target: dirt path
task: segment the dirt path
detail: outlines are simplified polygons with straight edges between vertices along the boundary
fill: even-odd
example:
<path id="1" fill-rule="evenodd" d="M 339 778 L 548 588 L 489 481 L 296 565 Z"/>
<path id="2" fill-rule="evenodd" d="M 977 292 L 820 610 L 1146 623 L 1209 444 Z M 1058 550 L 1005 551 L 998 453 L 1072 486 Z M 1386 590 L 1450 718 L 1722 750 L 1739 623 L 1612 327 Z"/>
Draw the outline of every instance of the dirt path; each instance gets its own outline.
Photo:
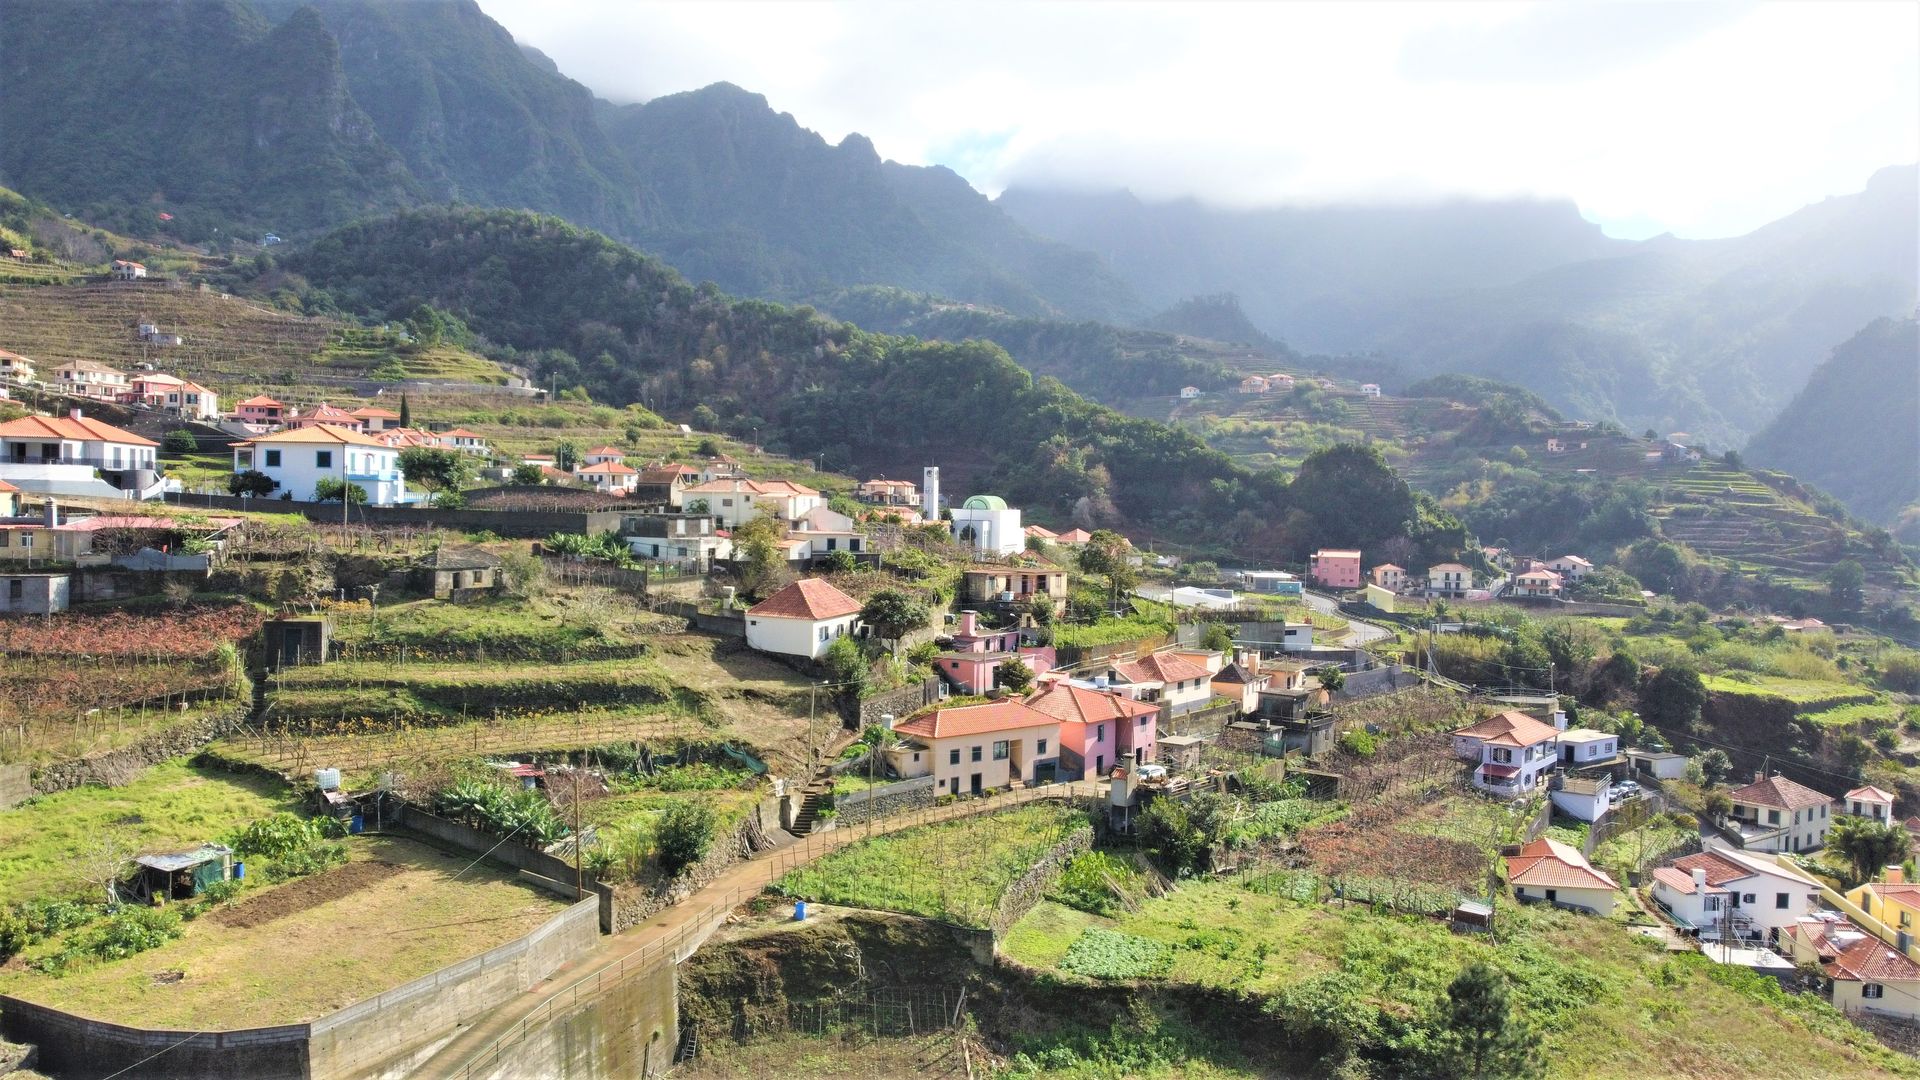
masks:
<path id="1" fill-rule="evenodd" d="M 1031 789 L 987 799 L 967 800 L 878 823 L 836 829 L 737 863 L 679 904 L 656 913 L 647 922 L 606 938 L 591 952 L 563 966 L 547 980 L 465 1028 L 413 1074 L 422 1078 L 460 1078 L 483 1075 L 552 1012 L 590 998 L 636 974 L 682 960 L 700 947 L 734 909 L 788 871 L 869 836 L 991 812 L 1031 802 L 1098 795 L 1097 785 L 1082 782 Z"/>

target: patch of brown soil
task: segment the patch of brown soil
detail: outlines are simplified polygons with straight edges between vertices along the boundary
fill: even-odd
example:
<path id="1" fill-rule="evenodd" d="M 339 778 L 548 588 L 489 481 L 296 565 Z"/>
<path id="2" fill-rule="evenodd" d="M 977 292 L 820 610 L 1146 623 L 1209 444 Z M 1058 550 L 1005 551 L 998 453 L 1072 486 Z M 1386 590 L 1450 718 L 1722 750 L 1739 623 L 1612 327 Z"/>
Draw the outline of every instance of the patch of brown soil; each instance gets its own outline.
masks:
<path id="1" fill-rule="evenodd" d="M 407 866 L 383 860 L 370 860 L 350 864 L 307 878 L 291 882 L 209 913 L 205 918 L 220 925 L 242 928 L 255 927 L 351 894 L 405 871 Z"/>

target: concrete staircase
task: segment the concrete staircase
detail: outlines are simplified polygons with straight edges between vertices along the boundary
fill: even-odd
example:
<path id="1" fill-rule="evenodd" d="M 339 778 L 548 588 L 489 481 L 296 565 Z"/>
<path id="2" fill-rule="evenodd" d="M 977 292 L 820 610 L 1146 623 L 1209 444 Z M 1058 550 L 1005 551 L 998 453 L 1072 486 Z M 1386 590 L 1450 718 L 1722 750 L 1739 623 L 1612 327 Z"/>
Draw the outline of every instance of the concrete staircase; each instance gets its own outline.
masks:
<path id="1" fill-rule="evenodd" d="M 821 805 L 828 793 L 828 789 L 816 783 L 805 789 L 799 809 L 789 830 L 797 836 L 807 836 L 817 822 Z"/>

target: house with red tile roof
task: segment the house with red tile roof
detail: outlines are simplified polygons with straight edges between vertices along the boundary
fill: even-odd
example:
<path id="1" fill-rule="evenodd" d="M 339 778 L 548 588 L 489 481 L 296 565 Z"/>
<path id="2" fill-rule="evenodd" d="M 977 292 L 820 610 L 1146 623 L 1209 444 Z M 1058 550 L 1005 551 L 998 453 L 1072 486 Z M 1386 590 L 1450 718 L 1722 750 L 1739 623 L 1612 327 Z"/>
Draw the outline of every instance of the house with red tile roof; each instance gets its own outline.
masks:
<path id="1" fill-rule="evenodd" d="M 293 430 L 307 429 L 321 424 L 364 434 L 364 423 L 348 412 L 323 402 L 304 412 L 286 417 L 284 426 Z"/>
<path id="2" fill-rule="evenodd" d="M 1010 786 L 1014 781 L 1029 782 L 1054 771 L 1058 761 L 1059 720 L 1015 697 L 982 704 L 939 708 L 896 723 L 893 728 L 903 741 L 889 752 L 889 762 L 902 778 L 933 775 L 939 795 L 981 794 Z"/>
<path id="3" fill-rule="evenodd" d="M 879 506 L 917 506 L 920 500 L 918 486 L 910 481 L 876 478 L 860 483 L 855 494 L 860 501 Z"/>
<path id="4" fill-rule="evenodd" d="M 1842 798 L 1843 812 L 1856 816 L 1865 817 L 1882 825 L 1892 824 L 1895 795 L 1874 785 L 1865 785 L 1848 791 Z"/>
<path id="5" fill-rule="evenodd" d="M 481 457 L 490 457 L 491 451 L 485 436 L 462 427 L 457 427 L 435 433 L 435 442 L 441 447 Z"/>
<path id="6" fill-rule="evenodd" d="M 1515 576 L 1513 594 L 1520 597 L 1547 598 L 1558 597 L 1563 590 L 1564 586 L 1562 575 L 1553 571 L 1536 567 Z"/>
<path id="7" fill-rule="evenodd" d="M 63 417 L 29 415 L 0 424 L 0 477 L 24 492 L 120 496 L 139 488 L 142 497 L 156 492 L 140 486 L 156 469 L 157 442 L 87 416 L 76 407 Z M 94 470 L 104 470 L 112 479 L 102 481 Z"/>
<path id="8" fill-rule="evenodd" d="M 765 514 L 790 523 L 803 517 L 823 502 L 817 490 L 787 480 L 755 480 L 739 478 L 709 480 L 683 489 L 683 506 L 705 503 L 706 511 L 730 529 Z"/>
<path id="9" fill-rule="evenodd" d="M 20 489 L 14 485 L 4 480 L 0 480 L 0 518 L 11 518 L 20 516 L 22 512 L 22 503 L 20 497 Z"/>
<path id="10" fill-rule="evenodd" d="M 1521 847 L 1519 852 L 1506 858 L 1507 883 L 1517 898 L 1526 901 L 1547 902 L 1604 916 L 1612 914 L 1620 887 L 1610 876 L 1592 866 L 1578 850 L 1551 838 L 1541 837 Z"/>
<path id="11" fill-rule="evenodd" d="M 1091 541 L 1091 533 L 1084 529 L 1076 528 L 1057 535 L 1053 542 L 1061 546 L 1082 546 Z"/>
<path id="12" fill-rule="evenodd" d="M 1755 782 L 1729 792 L 1734 809 L 1727 822 L 1735 829 L 1743 847 L 1752 850 L 1797 852 L 1817 850 L 1823 846 L 1832 818 L 1832 797 L 1782 776 L 1756 776 Z"/>
<path id="13" fill-rule="evenodd" d="M 257 395 L 237 403 L 231 418 L 247 424 L 277 425 L 283 422 L 286 413 L 285 406 L 280 402 L 265 395 Z"/>
<path id="14" fill-rule="evenodd" d="M 1158 758 L 1157 735 L 1158 706 L 1133 699 L 1115 689 L 1087 686 L 1073 681 L 1062 680 L 1050 683 L 1026 699 L 1028 704 L 1060 722 L 1058 779 L 1064 780 L 1095 780 L 1105 777 L 1112 764 L 1125 761 L 1136 765 L 1154 762 Z"/>
<path id="15" fill-rule="evenodd" d="M 1472 781 L 1477 788 L 1499 795 L 1509 796 L 1535 790 L 1557 763 L 1559 730 L 1523 712 L 1511 710 L 1450 733 L 1456 756 L 1477 763 Z"/>
<path id="16" fill-rule="evenodd" d="M 639 480 L 638 471 L 617 461 L 604 461 L 599 463 L 584 466 L 576 471 L 575 476 L 581 481 L 589 484 L 603 494 L 625 495 L 635 490 Z"/>
<path id="17" fill-rule="evenodd" d="M 1826 979 L 1825 989 L 1832 1004 L 1848 1014 L 1868 1013 L 1894 1016 L 1912 1020 L 1920 1019 L 1920 968 L 1909 952 L 1901 950 L 1898 940 L 1890 943 L 1830 914 L 1804 919 L 1782 936 L 1790 956 L 1798 963 L 1817 963 Z"/>
<path id="18" fill-rule="evenodd" d="M 1866 883 L 1846 893 L 1846 898 L 1867 914 L 1897 932 L 1920 933 L 1920 884 L 1906 882 L 1904 870 L 1901 866 L 1888 866 L 1883 869 L 1879 880 Z"/>
<path id="19" fill-rule="evenodd" d="M 764 651 L 818 659 L 834 640 L 857 632 L 861 604 L 823 578 L 803 578 L 792 583 L 746 611 L 746 637 L 749 646 Z"/>
<path id="20" fill-rule="evenodd" d="M 1211 675 L 1206 668 L 1182 656 L 1170 652 L 1154 654 L 1113 665 L 1107 673 L 1110 683 L 1139 700 L 1158 704 L 1172 717 L 1206 706 L 1211 699 Z"/>
<path id="21" fill-rule="evenodd" d="M 364 490 L 371 506 L 400 505 L 410 501 L 398 461 L 399 451 L 387 443 L 354 429 L 322 423 L 303 427 L 294 427 L 232 444 L 234 473 L 257 471 L 276 481 L 277 491 L 290 492 L 296 500 L 313 500 L 321 480 L 343 480 Z"/>
<path id="22" fill-rule="evenodd" d="M 397 412 L 373 406 L 367 406 L 350 411 L 350 415 L 363 423 L 363 430 L 370 434 L 376 434 L 400 426 L 401 417 Z"/>
<path id="23" fill-rule="evenodd" d="M 1393 563 L 1382 563 L 1370 569 L 1369 578 L 1373 584 L 1393 592 L 1398 592 L 1406 585 L 1406 573 L 1405 568 Z"/>
<path id="24" fill-rule="evenodd" d="M 615 462 L 624 463 L 627 452 L 621 448 L 609 445 L 604 445 L 584 451 L 581 458 L 582 463 L 586 465 L 593 465 L 608 462 Z"/>
<path id="25" fill-rule="evenodd" d="M 1802 918 L 1818 909 L 1820 883 L 1782 858 L 1766 853 L 1716 849 L 1683 857 L 1652 871 L 1651 897 L 1684 929 L 1696 930 L 1702 938 L 1718 939 L 1724 936 L 1771 941 Z"/>

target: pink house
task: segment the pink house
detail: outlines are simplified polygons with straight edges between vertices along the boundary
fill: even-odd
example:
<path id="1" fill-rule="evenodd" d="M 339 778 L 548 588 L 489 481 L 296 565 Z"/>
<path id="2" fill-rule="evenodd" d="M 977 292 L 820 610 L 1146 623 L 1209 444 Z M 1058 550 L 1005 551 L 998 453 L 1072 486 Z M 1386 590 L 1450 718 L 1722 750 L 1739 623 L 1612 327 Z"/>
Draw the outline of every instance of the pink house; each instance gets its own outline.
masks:
<path id="1" fill-rule="evenodd" d="M 1055 653 L 1052 647 L 1022 646 L 1018 629 L 986 630 L 979 629 L 977 613 L 969 611 L 960 613 L 958 628 L 953 635 L 953 649 L 939 655 L 934 662 L 935 670 L 963 692 L 971 694 L 985 693 L 996 685 L 995 678 L 1000 665 L 1017 658 L 1037 676 L 1053 670 Z"/>
<path id="2" fill-rule="evenodd" d="M 357 432 L 364 432 L 364 422 L 350 413 L 323 402 L 303 414 L 293 416 L 286 418 L 286 428 L 293 430 L 304 429 L 323 424 Z"/>
<path id="3" fill-rule="evenodd" d="M 1059 721 L 1059 758 L 1056 776 L 1062 780 L 1100 779 L 1114 765 L 1124 759 L 1138 765 L 1154 761 L 1157 755 L 1156 706 L 1136 701 L 1115 690 L 1088 687 L 1064 681 L 1052 683 L 1027 699 L 1027 705 Z"/>
<path id="4" fill-rule="evenodd" d="M 284 419 L 285 407 L 281 402 L 264 395 L 256 395 L 237 404 L 234 417 L 243 423 L 278 424 Z"/>
<path id="5" fill-rule="evenodd" d="M 1321 586 L 1336 589 L 1359 589 L 1361 585 L 1361 554 L 1360 550 L 1335 549 L 1322 549 L 1309 556 L 1309 577 Z"/>

